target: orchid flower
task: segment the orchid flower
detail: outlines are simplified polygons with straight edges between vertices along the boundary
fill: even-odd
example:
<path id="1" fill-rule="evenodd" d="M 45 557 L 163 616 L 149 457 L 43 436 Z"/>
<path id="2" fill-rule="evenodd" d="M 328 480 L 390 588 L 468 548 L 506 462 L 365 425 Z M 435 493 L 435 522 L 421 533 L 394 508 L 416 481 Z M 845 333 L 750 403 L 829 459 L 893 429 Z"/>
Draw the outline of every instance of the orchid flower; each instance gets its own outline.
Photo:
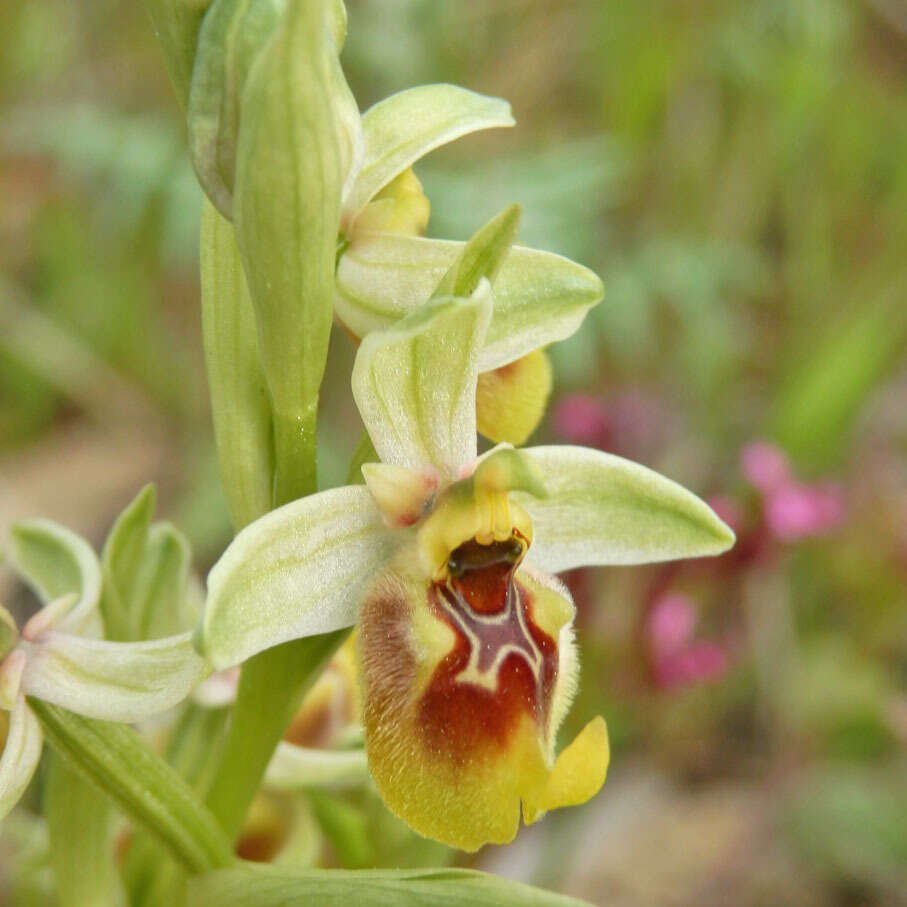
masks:
<path id="1" fill-rule="evenodd" d="M 41 699 L 89 717 L 122 722 L 134 722 L 163 711 L 183 700 L 208 670 L 192 647 L 189 633 L 143 642 L 110 642 L 99 638 L 102 623 L 99 611 L 103 583 L 101 566 L 91 547 L 77 535 L 49 521 L 37 520 L 18 524 L 12 531 L 11 563 L 46 603 L 19 631 L 11 615 L 0 607 L 0 709 L 10 714 L 0 765 L 0 818 L 10 811 L 27 788 L 42 753 L 43 736 L 40 724 L 27 703 L 27 697 Z"/>
<path id="2" fill-rule="evenodd" d="M 566 589 L 550 574 L 583 565 L 624 565 L 716 554 L 731 546 L 733 534 L 702 501 L 673 482 L 641 466 L 601 452 L 577 447 L 497 448 L 478 459 L 474 393 L 494 309 L 490 285 L 484 278 L 470 298 L 440 297 L 385 331 L 370 333 L 359 348 L 352 378 L 354 397 L 381 462 L 363 466 L 365 483 L 328 490 L 287 504 L 252 523 L 239 534 L 209 574 L 207 602 L 198 634 L 198 646 L 216 668 L 224 669 L 280 642 L 358 624 L 358 654 L 369 769 L 387 805 L 419 833 L 468 850 L 513 839 L 521 816 L 530 823 L 548 809 L 589 800 L 603 783 L 609 759 L 604 719 L 594 718 L 568 747 L 556 755 L 555 738 L 577 684 L 572 627 L 574 606 Z"/>
<path id="3" fill-rule="evenodd" d="M 341 247 L 335 281 L 335 315 L 344 327 L 357 339 L 389 326 L 428 301 L 440 280 L 461 255 L 466 243 L 422 237 L 428 217 L 428 202 L 410 168 L 424 155 L 443 144 L 476 130 L 514 125 L 508 102 L 451 85 L 426 85 L 403 91 L 373 106 L 361 118 L 361 155 L 350 155 L 354 162 L 344 189 L 341 216 Z M 603 297 L 602 283 L 593 272 L 558 255 L 516 246 L 511 250 L 494 281 L 494 310 L 479 363 L 479 372 L 489 372 L 522 357 L 546 343 L 566 339 L 578 329 L 587 311 Z"/>

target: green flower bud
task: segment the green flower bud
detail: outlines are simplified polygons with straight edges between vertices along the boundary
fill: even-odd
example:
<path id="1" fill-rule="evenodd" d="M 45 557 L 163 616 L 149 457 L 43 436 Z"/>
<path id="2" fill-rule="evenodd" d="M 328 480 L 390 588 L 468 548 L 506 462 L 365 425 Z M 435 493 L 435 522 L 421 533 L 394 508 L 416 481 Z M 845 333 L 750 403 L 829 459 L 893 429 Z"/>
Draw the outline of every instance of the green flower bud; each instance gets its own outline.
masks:
<path id="1" fill-rule="evenodd" d="M 286 12 L 287 0 L 215 0 L 205 18 L 200 31 L 188 102 L 187 123 L 191 159 L 203 189 L 220 212 L 232 220 L 233 193 L 236 174 L 238 140 L 243 92 L 253 65 L 277 29 Z M 346 13 L 341 0 L 336 0 L 327 8 L 328 26 L 338 51 L 342 47 L 346 30 Z"/>
<path id="2" fill-rule="evenodd" d="M 332 319 L 333 279 L 343 183 L 351 168 L 357 142 L 358 113 L 340 68 L 326 4 L 318 0 L 294 0 L 251 73 L 243 93 L 233 210 L 236 233 L 255 312 L 263 367 L 273 409 L 276 463 L 275 503 L 282 503 L 315 490 L 315 428 L 319 388 L 325 364 Z"/>

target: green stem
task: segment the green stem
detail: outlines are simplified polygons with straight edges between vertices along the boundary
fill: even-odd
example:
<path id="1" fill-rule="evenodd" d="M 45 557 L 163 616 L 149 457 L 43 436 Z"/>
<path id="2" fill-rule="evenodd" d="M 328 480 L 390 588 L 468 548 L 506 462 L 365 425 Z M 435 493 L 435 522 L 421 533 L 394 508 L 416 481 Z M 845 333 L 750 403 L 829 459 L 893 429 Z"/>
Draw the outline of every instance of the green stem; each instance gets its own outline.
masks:
<path id="1" fill-rule="evenodd" d="M 243 664 L 238 694 L 222 759 L 207 799 L 207 804 L 228 836 L 233 840 L 239 834 L 243 821 L 273 753 L 307 691 L 349 632 L 345 630 L 291 641 L 261 652 Z"/>
<path id="2" fill-rule="evenodd" d="M 314 406 L 308 413 L 274 413 L 275 473 L 273 503 L 274 508 L 312 493 L 317 489 L 316 458 L 316 426 L 317 406 Z"/>
<path id="3" fill-rule="evenodd" d="M 183 778 L 155 752 L 137 732 L 127 725 L 87 718 L 38 699 L 28 698 L 29 705 L 40 721 L 46 736 L 55 749 L 86 777 L 108 794 L 127 815 L 156 835 L 181 863 L 194 873 L 230 865 L 234 860 L 229 843 L 215 820 Z"/>

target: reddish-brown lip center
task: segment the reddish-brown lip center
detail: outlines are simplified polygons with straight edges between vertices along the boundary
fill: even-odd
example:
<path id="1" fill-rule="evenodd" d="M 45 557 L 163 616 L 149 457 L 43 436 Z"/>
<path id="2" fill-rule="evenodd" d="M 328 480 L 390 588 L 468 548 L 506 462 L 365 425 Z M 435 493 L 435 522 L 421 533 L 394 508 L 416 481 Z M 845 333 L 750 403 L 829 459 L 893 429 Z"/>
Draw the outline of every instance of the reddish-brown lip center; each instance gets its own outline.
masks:
<path id="1" fill-rule="evenodd" d="M 519 538 L 484 546 L 472 541 L 461 546 L 450 556 L 448 581 L 432 585 L 428 597 L 436 615 L 454 631 L 457 642 L 437 668 L 421 701 L 421 713 L 426 733 L 442 737 L 447 747 L 464 753 L 484 740 L 504 744 L 517 725 L 519 715 L 528 713 L 544 728 L 558 667 L 557 643 L 532 621 L 533 596 L 513 575 L 524 551 Z"/>

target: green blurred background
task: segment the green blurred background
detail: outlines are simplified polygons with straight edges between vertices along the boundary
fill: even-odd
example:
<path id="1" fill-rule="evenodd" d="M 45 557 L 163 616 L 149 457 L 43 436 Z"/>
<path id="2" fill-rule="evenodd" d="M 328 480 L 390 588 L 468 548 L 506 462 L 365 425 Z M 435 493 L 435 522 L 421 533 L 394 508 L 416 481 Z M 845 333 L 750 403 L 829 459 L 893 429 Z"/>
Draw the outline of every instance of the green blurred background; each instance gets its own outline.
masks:
<path id="1" fill-rule="evenodd" d="M 463 239 L 511 200 L 526 208 L 520 242 L 564 253 L 601 274 L 607 295 L 577 336 L 551 350 L 557 379 L 551 414 L 536 438 L 592 443 L 644 462 L 714 500 L 739 531 L 737 551 L 706 565 L 583 572 L 568 578 L 577 597 L 585 675 L 566 735 L 601 711 L 612 729 L 612 774 L 602 793 L 586 807 L 550 816 L 507 848 L 486 848 L 475 865 L 611 905 L 907 905 L 907 147 L 907 8 L 901 0 L 654 0 L 537 0 L 352 0 L 344 66 L 361 108 L 416 83 L 448 81 L 511 100 L 518 128 L 480 135 L 433 154 L 417 171 L 432 202 L 431 235 Z M 231 534 L 215 462 L 201 353 L 197 272 L 198 189 L 186 155 L 183 123 L 141 5 L 105 0 L 3 0 L 0 20 L 0 533 L 20 516 L 49 515 L 99 541 L 116 512 L 149 480 L 158 482 L 164 511 L 188 533 L 202 574 Z M 323 398 L 320 469 L 323 485 L 342 483 L 359 428 L 347 386 L 353 348 L 338 333 Z M 771 455 L 791 461 L 784 501 L 762 489 L 754 472 Z M 819 494 L 834 497 L 833 513 L 807 526 Z"/>

